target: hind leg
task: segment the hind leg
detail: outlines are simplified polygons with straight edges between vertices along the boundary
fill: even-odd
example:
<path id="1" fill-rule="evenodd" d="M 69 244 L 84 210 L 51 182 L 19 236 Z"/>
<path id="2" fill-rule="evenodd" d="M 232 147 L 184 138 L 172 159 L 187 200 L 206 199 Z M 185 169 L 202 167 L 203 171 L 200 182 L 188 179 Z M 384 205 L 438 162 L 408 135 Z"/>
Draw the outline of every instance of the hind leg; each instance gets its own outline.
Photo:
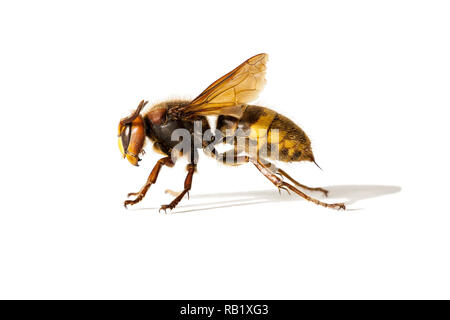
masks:
<path id="1" fill-rule="evenodd" d="M 316 204 L 324 207 L 338 209 L 345 209 L 345 203 L 337 203 L 329 204 L 316 199 L 309 196 L 290 184 L 281 180 L 270 168 L 270 165 L 264 164 L 258 159 L 249 159 L 263 175 L 271 181 L 274 185 L 280 189 L 288 189 L 294 192 L 303 198 Z"/>
<path id="2" fill-rule="evenodd" d="M 306 186 L 302 184 L 301 184 L 294 179 L 283 170 L 282 169 L 278 169 L 277 172 L 283 176 L 284 177 L 285 177 L 297 186 L 307 190 L 314 191 L 322 192 L 327 198 L 329 191 L 325 189 L 321 188 L 314 188 Z"/>

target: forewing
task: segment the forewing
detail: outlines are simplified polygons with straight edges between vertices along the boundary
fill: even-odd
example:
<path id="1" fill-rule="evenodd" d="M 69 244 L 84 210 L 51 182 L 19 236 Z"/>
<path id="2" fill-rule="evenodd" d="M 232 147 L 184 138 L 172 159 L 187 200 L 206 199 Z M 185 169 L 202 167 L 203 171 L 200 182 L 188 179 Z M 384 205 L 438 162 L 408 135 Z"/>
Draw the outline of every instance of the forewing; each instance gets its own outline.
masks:
<path id="1" fill-rule="evenodd" d="M 268 55 L 264 53 L 252 57 L 230 72 L 220 78 L 213 83 L 188 105 L 180 107 L 174 110 L 180 118 L 188 119 L 196 116 L 215 115 L 226 115 L 233 116 L 238 118 L 242 115 L 243 105 L 256 99 L 263 88 L 265 84 L 266 63 L 268 60 Z"/>

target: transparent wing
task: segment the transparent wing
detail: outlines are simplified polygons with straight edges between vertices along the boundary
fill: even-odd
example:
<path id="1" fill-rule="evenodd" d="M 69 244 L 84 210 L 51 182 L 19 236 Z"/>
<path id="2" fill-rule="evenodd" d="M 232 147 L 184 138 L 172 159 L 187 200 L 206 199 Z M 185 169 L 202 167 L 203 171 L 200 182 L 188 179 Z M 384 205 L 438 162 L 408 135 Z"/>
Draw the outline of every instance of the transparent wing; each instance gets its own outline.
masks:
<path id="1" fill-rule="evenodd" d="M 264 53 L 252 57 L 227 74 L 218 79 L 203 91 L 200 95 L 187 105 L 178 107 L 172 110 L 179 118 L 188 119 L 196 116 L 217 115 L 228 115 L 236 117 L 241 117 L 243 110 L 243 105 L 256 99 L 266 83 L 265 77 L 266 69 L 266 64 L 268 60 L 268 55 Z"/>

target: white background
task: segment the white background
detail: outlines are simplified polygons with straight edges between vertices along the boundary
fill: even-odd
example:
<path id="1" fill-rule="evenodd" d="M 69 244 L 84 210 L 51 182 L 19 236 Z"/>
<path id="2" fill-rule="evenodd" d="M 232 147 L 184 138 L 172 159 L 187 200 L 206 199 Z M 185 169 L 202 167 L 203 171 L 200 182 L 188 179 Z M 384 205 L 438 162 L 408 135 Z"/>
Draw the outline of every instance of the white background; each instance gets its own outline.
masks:
<path id="1" fill-rule="evenodd" d="M 447 1 L 230 1 L 178 2 L 120 1 L 4 1 L 0 6 L 0 86 L 1 124 L 0 298 L 359 298 L 450 298 L 448 179 L 448 110 L 450 106 L 450 9 Z M 181 190 L 185 176 L 184 163 L 172 169 L 163 168 L 157 185 L 152 187 L 143 202 L 128 210 L 121 207 L 127 193 L 140 189 L 158 157 L 149 147 L 138 169 L 121 158 L 117 145 L 117 123 L 144 98 L 153 103 L 171 97 L 193 98 L 217 78 L 260 51 L 269 53 L 267 84 L 257 103 L 275 109 L 298 123 L 311 137 L 315 156 L 323 171 L 309 163 L 289 164 L 285 170 L 309 186 L 330 186 L 332 201 L 349 201 L 348 211 L 340 212 L 318 207 L 294 196 L 281 195 L 251 164 L 236 168 L 220 166 L 206 157 L 201 158 L 189 200 L 184 199 L 173 215 L 158 213 L 158 207 L 171 199 L 164 189 Z"/>

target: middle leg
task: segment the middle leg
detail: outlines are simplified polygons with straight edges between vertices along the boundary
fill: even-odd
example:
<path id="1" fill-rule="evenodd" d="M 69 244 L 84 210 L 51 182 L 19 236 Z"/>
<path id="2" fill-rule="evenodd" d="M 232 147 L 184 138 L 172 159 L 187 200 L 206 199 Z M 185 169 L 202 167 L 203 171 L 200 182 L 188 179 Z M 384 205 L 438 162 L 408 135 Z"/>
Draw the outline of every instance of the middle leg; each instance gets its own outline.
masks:
<path id="1" fill-rule="evenodd" d="M 184 185 L 184 189 L 170 204 L 166 205 L 162 205 L 159 211 L 163 210 L 166 212 L 167 209 L 173 210 L 187 193 L 189 198 L 189 192 L 191 188 L 193 175 L 196 169 L 196 164 L 192 164 L 188 164 L 187 168 L 188 172 L 185 181 Z"/>

